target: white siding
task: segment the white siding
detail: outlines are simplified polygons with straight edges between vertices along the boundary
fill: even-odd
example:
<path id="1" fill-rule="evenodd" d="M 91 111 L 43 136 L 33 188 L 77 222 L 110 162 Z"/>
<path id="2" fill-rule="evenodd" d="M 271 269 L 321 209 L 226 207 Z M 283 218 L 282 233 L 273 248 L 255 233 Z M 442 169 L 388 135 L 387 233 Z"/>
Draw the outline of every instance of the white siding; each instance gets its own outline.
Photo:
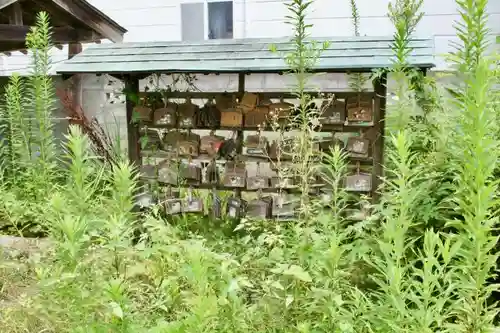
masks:
<path id="1" fill-rule="evenodd" d="M 162 41 L 181 40 L 180 3 L 199 2 L 204 0 L 145 0 L 141 1 L 129 0 L 90 0 L 91 3 L 129 30 L 125 37 L 125 41 Z M 291 26 L 285 23 L 284 18 L 287 13 L 284 0 L 234 0 L 234 38 L 271 37 L 289 36 L 291 32 Z M 417 36 L 434 37 L 436 55 L 440 56 L 451 50 L 450 41 L 457 41 L 453 24 L 459 17 L 454 0 L 425 0 L 423 8 L 425 15 L 417 29 Z M 353 31 L 349 0 L 336 1 L 326 0 L 315 0 L 309 14 L 309 22 L 314 25 L 311 30 L 312 35 L 320 37 L 331 36 L 352 36 Z M 361 21 L 361 34 L 377 36 L 390 35 L 394 32 L 387 14 L 388 0 L 357 0 Z M 0 56 L 0 74 L 7 75 L 14 71 L 25 72 L 29 64 L 26 56 L 16 51 L 11 57 Z M 490 19 L 489 26 L 493 36 L 500 35 L 500 0 L 491 0 L 489 8 Z M 53 62 L 57 63 L 66 59 L 67 47 L 62 50 L 54 49 Z M 437 70 L 446 69 L 446 64 L 441 56 L 437 58 Z"/>
<path id="2" fill-rule="evenodd" d="M 144 0 L 140 2 L 133 0 L 91 0 L 92 3 L 129 30 L 125 37 L 125 41 L 181 40 L 180 4 L 200 2 L 204 0 Z M 292 27 L 284 22 L 284 17 L 288 14 L 285 4 L 286 0 L 234 0 L 234 38 L 241 38 L 290 36 Z M 434 36 L 437 70 L 446 69 L 446 64 L 441 56 L 451 50 L 450 41 L 457 41 L 453 25 L 459 17 L 454 0 L 425 0 L 423 9 L 426 14 L 417 28 L 417 35 L 426 37 Z M 350 4 L 349 0 L 334 1 L 328 0 L 315 0 L 309 14 L 309 20 L 313 25 L 312 36 L 348 36 L 353 34 Z M 360 12 L 361 34 L 379 36 L 393 34 L 392 24 L 387 16 L 388 0 L 356 0 Z M 260 76 L 254 75 L 249 77 L 248 88 L 264 88 L 276 90 L 283 87 L 283 77 Z M 489 10 L 492 35 L 500 35 L 500 1 L 491 0 Z M 345 89 L 346 84 L 342 77 L 318 79 L 319 85 Z M 219 77 L 217 86 L 227 86 L 232 79 Z M 201 77 L 201 81 L 206 81 L 208 77 Z M 212 85 L 214 80 L 210 79 Z"/>

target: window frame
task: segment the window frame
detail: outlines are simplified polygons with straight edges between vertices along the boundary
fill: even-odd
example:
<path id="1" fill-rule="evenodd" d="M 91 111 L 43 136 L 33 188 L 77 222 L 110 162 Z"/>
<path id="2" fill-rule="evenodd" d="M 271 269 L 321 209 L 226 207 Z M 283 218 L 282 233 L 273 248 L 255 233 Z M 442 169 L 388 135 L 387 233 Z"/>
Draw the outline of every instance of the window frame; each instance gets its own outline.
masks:
<path id="1" fill-rule="evenodd" d="M 209 37 L 210 33 L 209 24 L 209 11 L 208 6 L 209 3 L 220 2 L 232 2 L 232 10 L 233 8 L 232 18 L 233 22 L 232 23 L 232 35 L 233 35 L 232 39 L 234 39 L 234 29 L 235 25 L 234 18 L 234 11 L 235 1 L 233 0 L 199 0 L 197 1 L 183 1 L 181 5 L 183 4 L 196 3 L 203 3 L 203 17 L 204 23 L 203 21 L 204 32 L 203 36 L 205 41 L 208 40 L 218 40 L 216 39 L 210 39 Z M 182 21 L 181 23 L 181 28 L 182 30 Z M 181 35 L 182 35 L 182 31 L 181 30 Z M 182 16 L 181 14 L 181 18 L 182 20 Z"/>

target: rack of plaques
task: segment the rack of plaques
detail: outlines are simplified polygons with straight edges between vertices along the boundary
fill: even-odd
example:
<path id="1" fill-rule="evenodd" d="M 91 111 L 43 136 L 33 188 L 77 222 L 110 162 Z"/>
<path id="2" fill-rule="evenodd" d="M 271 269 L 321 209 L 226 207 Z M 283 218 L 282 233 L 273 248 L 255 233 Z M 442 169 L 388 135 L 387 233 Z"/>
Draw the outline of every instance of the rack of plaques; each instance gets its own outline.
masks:
<path id="1" fill-rule="evenodd" d="M 297 102 L 292 95 L 284 93 L 260 93 L 245 92 L 235 93 L 169 92 L 168 97 L 155 95 L 141 92 L 140 104 L 134 108 L 134 116 L 139 123 L 140 137 L 141 177 L 169 215 L 189 213 L 202 214 L 216 218 L 220 217 L 289 220 L 297 216 L 301 188 L 295 178 L 277 171 L 285 168 L 293 160 L 293 130 L 287 131 L 288 121 L 295 115 Z M 380 130 L 375 121 L 381 117 L 374 92 L 340 93 L 322 98 L 313 94 L 315 107 L 321 114 L 316 130 L 317 138 L 314 150 L 328 152 L 336 144 L 348 154 L 348 173 L 343 182 L 344 189 L 353 195 L 352 208 L 346 211 L 350 220 L 361 220 L 367 217 L 369 198 L 373 196 L 377 181 L 374 155 Z M 331 198 L 331 187 L 319 175 L 316 182 L 310 186 L 311 192 L 328 209 Z"/>

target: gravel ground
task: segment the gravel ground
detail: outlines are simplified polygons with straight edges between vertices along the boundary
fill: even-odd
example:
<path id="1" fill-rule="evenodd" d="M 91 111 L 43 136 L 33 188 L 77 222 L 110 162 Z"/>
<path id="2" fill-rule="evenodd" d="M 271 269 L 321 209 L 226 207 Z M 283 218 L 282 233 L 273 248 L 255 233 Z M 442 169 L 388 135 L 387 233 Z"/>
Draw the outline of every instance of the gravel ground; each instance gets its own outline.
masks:
<path id="1" fill-rule="evenodd" d="M 10 236 L 0 235 L 0 255 L 10 257 L 14 256 L 15 257 L 19 256 L 28 257 L 36 253 L 43 252 L 50 249 L 51 242 L 47 239 L 26 238 Z"/>
<path id="2" fill-rule="evenodd" d="M 0 309 L 13 307 L 17 305 L 20 299 L 25 295 L 31 295 L 37 291 L 33 284 L 33 259 L 51 248 L 49 239 L 34 239 L 0 235 L 0 280 Z"/>

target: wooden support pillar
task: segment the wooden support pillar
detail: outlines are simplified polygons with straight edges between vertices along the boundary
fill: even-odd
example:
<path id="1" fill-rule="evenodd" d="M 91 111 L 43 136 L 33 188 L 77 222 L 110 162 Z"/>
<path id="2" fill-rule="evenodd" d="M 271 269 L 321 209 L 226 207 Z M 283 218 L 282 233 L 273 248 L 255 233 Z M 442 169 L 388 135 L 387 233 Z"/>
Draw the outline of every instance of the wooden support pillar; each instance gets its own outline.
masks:
<path id="1" fill-rule="evenodd" d="M 245 74 L 243 73 L 239 73 L 238 76 L 238 90 L 240 97 L 240 102 L 245 92 Z M 237 133 L 237 140 L 240 144 L 237 148 L 237 153 L 238 155 L 242 154 L 244 138 L 244 133 L 242 129 L 240 128 Z M 235 192 L 237 196 L 241 198 L 242 192 L 241 194 L 241 189 L 236 189 Z M 243 122 L 244 124 L 244 120 L 243 118 Z M 242 116 L 245 117 L 245 115 Z"/>
<path id="2" fill-rule="evenodd" d="M 22 11 L 21 3 L 18 1 L 8 6 L 8 13 L 9 25 L 18 26 L 24 26 Z M 24 49 L 18 50 L 25 55 L 27 55 L 27 50 Z M 5 54 L 9 56 L 11 55 L 9 51 L 8 55 L 6 52 Z"/>
<path id="3" fill-rule="evenodd" d="M 140 141 L 139 126 L 134 120 L 133 114 L 139 94 L 139 79 L 135 76 L 130 75 L 126 75 L 124 79 L 126 95 L 126 108 L 127 128 L 128 150 L 129 161 L 133 164 L 139 168 L 142 163 L 140 149 Z"/>
<path id="4" fill-rule="evenodd" d="M 238 76 L 238 92 L 241 94 L 245 92 L 245 74 L 243 73 L 239 73 Z"/>
<path id="5" fill-rule="evenodd" d="M 375 110 L 374 115 L 374 126 L 377 133 L 377 137 L 374 143 L 373 154 L 373 186 L 374 190 L 372 196 L 376 203 L 379 199 L 378 189 L 381 184 L 381 177 L 383 176 L 384 166 L 384 151 L 385 123 L 387 88 L 387 73 L 383 73 L 380 77 L 374 81 L 375 100 L 374 107 Z"/>
<path id="6" fill-rule="evenodd" d="M 418 70 L 421 75 L 417 76 L 412 76 L 411 81 L 409 81 L 413 84 L 416 94 L 417 92 L 416 99 L 417 105 L 422 109 L 424 113 L 424 117 L 417 117 L 424 122 L 427 114 L 431 111 L 432 104 L 432 100 L 428 99 L 428 95 L 425 90 L 426 86 L 425 79 L 427 75 L 427 68 L 419 68 Z"/>
<path id="7" fill-rule="evenodd" d="M 74 74 L 71 79 L 71 86 L 72 106 L 74 110 L 78 112 L 83 111 L 82 104 L 82 79 L 80 74 Z M 71 43 L 68 47 L 68 59 L 70 59 L 81 52 L 82 52 L 82 43 Z"/>
<path id="8" fill-rule="evenodd" d="M 19 1 L 18 1 L 13 3 L 13 4 L 9 6 L 9 24 L 22 26 L 23 24 L 23 20 L 21 4 Z"/>

